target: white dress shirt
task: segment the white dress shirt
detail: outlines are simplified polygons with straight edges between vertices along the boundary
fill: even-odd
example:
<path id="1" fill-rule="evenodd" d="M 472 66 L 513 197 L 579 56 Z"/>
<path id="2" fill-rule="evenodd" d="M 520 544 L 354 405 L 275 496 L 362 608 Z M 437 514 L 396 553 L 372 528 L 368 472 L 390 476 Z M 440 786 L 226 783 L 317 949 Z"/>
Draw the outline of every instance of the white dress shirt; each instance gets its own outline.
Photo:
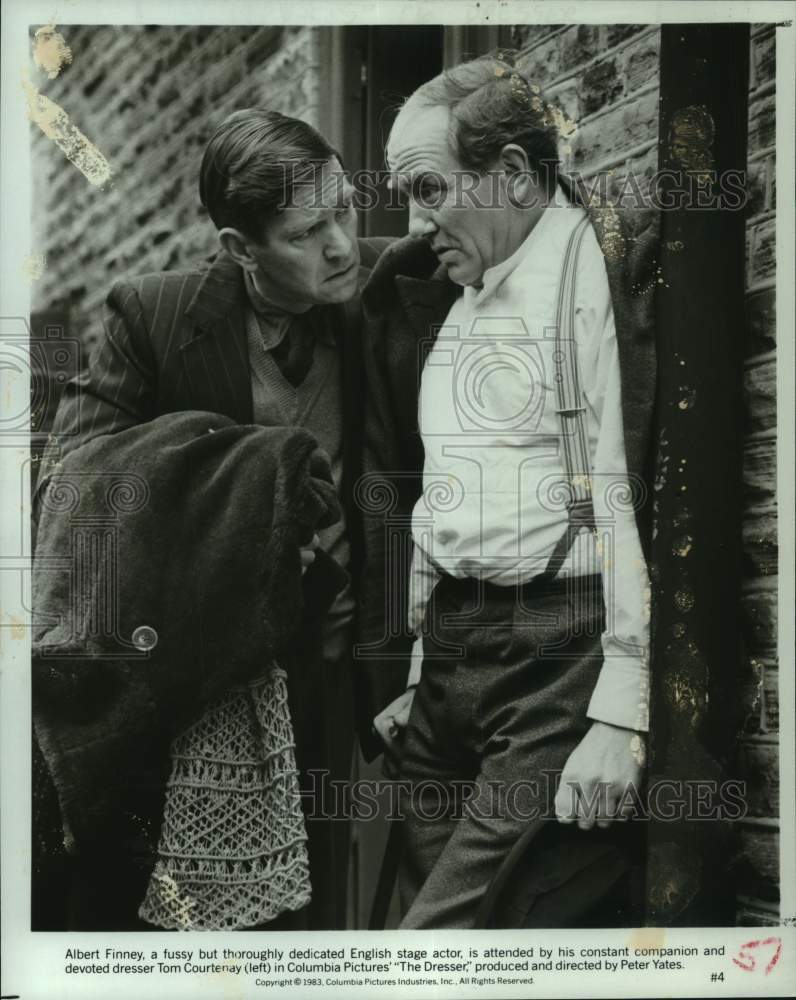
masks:
<path id="1" fill-rule="evenodd" d="M 410 591 L 410 627 L 419 635 L 428 598 L 441 570 L 455 577 L 479 577 L 501 586 L 528 582 L 543 571 L 568 522 L 560 418 L 556 412 L 555 319 L 563 256 L 571 233 L 583 215 L 583 209 L 569 204 L 560 190 L 524 242 L 509 258 L 484 272 L 482 288 L 466 287 L 453 305 L 427 359 L 421 378 L 419 425 L 425 450 L 424 489 L 413 511 L 414 558 Z M 574 335 L 587 427 L 594 509 L 599 532 L 581 531 L 559 573 L 559 578 L 602 573 L 607 619 L 601 641 L 605 660 L 589 705 L 588 717 L 635 730 L 647 729 L 649 620 L 649 580 L 638 534 L 626 464 L 623 436 L 620 373 L 612 305 L 603 256 L 590 225 L 582 242 L 577 267 Z M 409 684 L 417 682 L 422 656 L 420 639 L 415 646 Z"/>

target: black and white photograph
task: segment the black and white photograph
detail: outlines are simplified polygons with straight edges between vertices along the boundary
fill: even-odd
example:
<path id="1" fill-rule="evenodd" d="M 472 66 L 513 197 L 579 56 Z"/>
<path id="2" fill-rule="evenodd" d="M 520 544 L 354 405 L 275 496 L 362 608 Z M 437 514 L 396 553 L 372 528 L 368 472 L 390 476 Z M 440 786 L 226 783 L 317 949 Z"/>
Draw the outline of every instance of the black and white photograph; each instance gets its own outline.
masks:
<path id="1" fill-rule="evenodd" d="M 75 997 L 346 996 L 789 996 L 796 990 L 793 618 L 793 25 L 787 4 L 583 3 L 77 3 L 60 9 L 3 2 L 2 422 L 3 912 L 3 997 Z"/>

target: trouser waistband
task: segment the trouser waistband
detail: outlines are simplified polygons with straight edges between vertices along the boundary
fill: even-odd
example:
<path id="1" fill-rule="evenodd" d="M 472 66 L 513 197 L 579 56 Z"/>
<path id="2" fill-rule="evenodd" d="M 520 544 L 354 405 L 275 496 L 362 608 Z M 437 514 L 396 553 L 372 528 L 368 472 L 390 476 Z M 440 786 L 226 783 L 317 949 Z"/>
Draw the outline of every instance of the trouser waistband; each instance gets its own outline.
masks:
<path id="1" fill-rule="evenodd" d="M 467 577 L 459 578 L 443 573 L 438 585 L 445 594 L 464 597 L 480 594 L 487 600 L 503 600 L 524 603 L 530 600 L 542 597 L 560 597 L 599 592 L 602 588 L 602 578 L 600 573 L 585 576 L 550 579 L 541 574 L 527 582 L 515 584 L 498 584 L 476 577 Z"/>

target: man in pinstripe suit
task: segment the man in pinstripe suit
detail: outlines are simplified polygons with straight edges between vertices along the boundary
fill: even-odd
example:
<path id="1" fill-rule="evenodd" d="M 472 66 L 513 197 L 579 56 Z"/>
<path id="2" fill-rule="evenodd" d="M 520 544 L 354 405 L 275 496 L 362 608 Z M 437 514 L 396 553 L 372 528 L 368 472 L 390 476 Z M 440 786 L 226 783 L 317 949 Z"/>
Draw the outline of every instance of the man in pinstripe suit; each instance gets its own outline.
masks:
<path id="1" fill-rule="evenodd" d="M 351 657 L 357 572 L 361 546 L 352 487 L 359 473 L 362 424 L 360 341 L 356 311 L 349 305 L 387 241 L 357 240 L 353 190 L 332 147 L 308 124 L 261 108 L 232 113 L 215 131 L 204 154 L 200 179 L 200 197 L 218 230 L 222 251 L 199 267 L 118 281 L 107 296 L 102 333 L 84 372 L 67 385 L 55 422 L 41 481 L 50 463 L 99 435 L 114 434 L 164 414 L 190 410 L 223 414 L 242 424 L 305 426 L 330 457 L 333 477 L 343 499 L 344 519 L 317 535 L 300 557 L 305 570 L 314 561 L 314 547 L 322 547 L 350 572 L 353 583 L 340 594 L 327 615 L 323 639 L 323 662 L 315 669 L 289 670 L 298 762 L 312 803 L 313 787 L 325 779 L 348 779 L 353 744 L 355 700 L 361 735 L 372 741 L 371 719 L 381 706 L 354 696 Z M 347 824 L 307 816 L 314 902 L 298 924 L 289 916 L 286 927 L 332 928 L 345 926 Z"/>

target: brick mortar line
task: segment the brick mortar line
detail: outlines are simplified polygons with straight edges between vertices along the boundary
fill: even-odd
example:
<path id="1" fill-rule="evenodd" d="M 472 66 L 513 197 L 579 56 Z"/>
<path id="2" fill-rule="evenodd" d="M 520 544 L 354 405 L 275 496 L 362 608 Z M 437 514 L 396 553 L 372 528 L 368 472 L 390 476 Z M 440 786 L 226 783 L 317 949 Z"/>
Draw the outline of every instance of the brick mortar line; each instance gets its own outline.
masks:
<path id="1" fill-rule="evenodd" d="M 779 665 L 778 660 L 774 657 L 763 655 L 755 656 L 751 658 L 762 666 L 767 670 L 779 671 Z"/>
<path id="2" fill-rule="evenodd" d="M 776 26 L 776 22 L 767 22 L 757 27 L 754 31 L 750 32 L 750 40 L 755 40 L 757 39 L 767 32 L 775 33 Z"/>
<path id="3" fill-rule="evenodd" d="M 756 162 L 769 156 L 774 156 L 776 151 L 776 145 L 774 144 L 747 155 L 747 162 Z"/>
<path id="4" fill-rule="evenodd" d="M 752 226 L 751 224 L 751 220 L 747 220 L 747 224 L 749 227 L 749 231 L 752 231 L 756 233 L 760 230 L 762 226 L 767 226 L 770 222 L 774 221 L 776 217 L 776 212 L 772 216 L 759 222 L 755 222 Z"/>
<path id="5" fill-rule="evenodd" d="M 760 504 L 756 505 L 752 504 L 747 506 L 744 512 L 745 516 L 754 516 L 756 517 L 770 515 L 778 515 L 778 505 L 774 504 Z"/>
<path id="6" fill-rule="evenodd" d="M 580 119 L 577 125 L 578 130 L 581 126 L 590 123 L 603 117 L 616 109 L 624 107 L 636 100 L 654 91 L 659 90 L 659 80 L 652 83 L 647 84 L 637 90 L 615 102 L 600 109 Z"/>
<path id="7" fill-rule="evenodd" d="M 747 219 L 746 222 L 747 227 L 752 228 L 763 223 L 768 222 L 776 218 L 777 210 L 775 209 L 769 209 Z"/>
<path id="8" fill-rule="evenodd" d="M 739 895 L 736 900 L 738 908 L 742 906 L 752 910 L 756 910 L 762 914 L 779 917 L 780 915 L 780 905 L 762 899 L 758 897 L 746 896 Z M 748 925 L 738 925 L 742 927 Z"/>
<path id="9" fill-rule="evenodd" d="M 647 152 L 658 144 L 657 136 L 627 150 L 619 156 L 611 157 L 606 159 L 590 170 L 580 173 L 580 177 L 585 180 L 590 179 L 598 174 L 640 156 Z"/>
<path id="10" fill-rule="evenodd" d="M 747 286 L 745 293 L 747 297 L 758 292 L 776 289 L 776 277 L 772 278 L 761 279 L 760 281 L 751 283 Z"/>
<path id="11" fill-rule="evenodd" d="M 747 745 L 768 746 L 779 746 L 780 742 L 780 731 L 777 729 L 755 734 L 744 734 L 739 737 L 739 743 Z"/>
<path id="12" fill-rule="evenodd" d="M 760 85 L 749 92 L 748 99 L 749 104 L 766 96 L 770 93 L 776 90 L 776 79 L 774 78 Z"/>
<path id="13" fill-rule="evenodd" d="M 632 36 L 601 52 L 554 79 L 546 86 L 545 90 L 550 90 L 554 87 L 579 75 L 603 59 L 607 58 L 634 44 L 660 32 L 660 25 L 654 25 L 648 30 L 643 30 L 636 35 Z"/>
<path id="14" fill-rule="evenodd" d="M 753 432 L 744 435 L 744 444 L 764 443 L 770 441 L 777 441 L 777 436 L 776 427 L 772 428 Z"/>
<path id="15" fill-rule="evenodd" d="M 764 365 L 771 361 L 776 361 L 777 357 L 777 351 L 775 349 L 759 354 L 744 359 L 744 369 L 747 370 Z"/>
<path id="16" fill-rule="evenodd" d="M 742 580 L 741 592 L 743 596 L 779 592 L 778 581 L 778 574 L 767 577 L 763 576 L 753 577 L 747 577 Z"/>
<path id="17" fill-rule="evenodd" d="M 774 646 L 761 642 L 758 647 L 761 651 L 757 653 L 752 653 L 753 658 L 761 660 L 765 657 L 774 657 L 776 654 L 776 650 Z"/>
<path id="18" fill-rule="evenodd" d="M 779 831 L 781 822 L 779 818 L 767 817 L 746 816 L 740 817 L 734 821 L 742 825 L 750 826 L 774 831 Z"/>
<path id="19" fill-rule="evenodd" d="M 521 59 L 535 51 L 543 45 L 551 40 L 559 37 L 565 33 L 572 25 L 568 24 L 553 30 L 546 35 L 534 42 L 529 47 L 519 49 L 518 54 L 518 59 Z"/>

